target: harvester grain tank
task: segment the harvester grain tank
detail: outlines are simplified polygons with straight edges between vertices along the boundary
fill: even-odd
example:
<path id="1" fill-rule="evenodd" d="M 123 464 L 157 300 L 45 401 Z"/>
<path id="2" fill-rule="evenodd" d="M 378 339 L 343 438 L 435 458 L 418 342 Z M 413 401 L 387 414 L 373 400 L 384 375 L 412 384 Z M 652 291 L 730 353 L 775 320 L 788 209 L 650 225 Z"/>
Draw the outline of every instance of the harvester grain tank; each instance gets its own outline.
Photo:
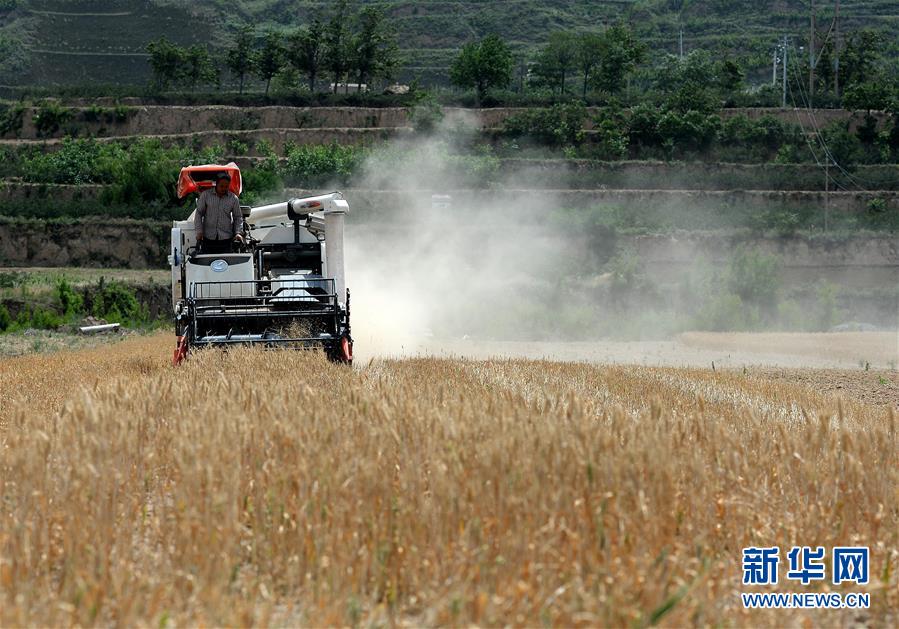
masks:
<path id="1" fill-rule="evenodd" d="M 344 223 L 349 205 L 338 191 L 256 207 L 240 206 L 245 225 L 230 254 L 204 254 L 198 249 L 193 214 L 186 220 L 173 222 L 169 260 L 172 276 L 172 296 L 177 342 L 173 362 L 178 365 L 192 348 L 244 344 L 297 349 L 320 347 L 335 361 L 351 363 L 353 343 L 350 331 L 350 294 L 345 282 L 343 243 Z M 239 195 L 242 189 L 239 168 L 234 163 L 223 166 L 215 165 L 185 167 L 179 176 L 178 193 L 180 198 L 212 186 L 218 173 L 227 172 L 231 178 L 231 191 Z"/>

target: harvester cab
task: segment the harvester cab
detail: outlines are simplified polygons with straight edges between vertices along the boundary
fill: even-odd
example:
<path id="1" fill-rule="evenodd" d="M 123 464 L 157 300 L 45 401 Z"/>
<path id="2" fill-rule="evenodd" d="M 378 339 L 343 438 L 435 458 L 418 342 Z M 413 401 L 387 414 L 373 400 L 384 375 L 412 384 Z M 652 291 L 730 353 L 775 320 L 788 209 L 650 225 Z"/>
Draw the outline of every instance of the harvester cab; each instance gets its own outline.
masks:
<path id="1" fill-rule="evenodd" d="M 256 343 L 269 348 L 305 349 L 315 347 L 323 349 L 332 360 L 351 364 L 353 343 L 350 331 L 350 294 L 345 285 L 343 238 L 348 203 L 338 192 L 255 207 L 241 206 L 244 222 L 243 231 L 230 254 L 204 254 L 198 249 L 193 212 L 186 220 L 174 222 L 171 232 L 171 247 L 168 260 L 172 276 L 172 296 L 177 342 L 172 363 L 179 364 L 192 348 Z M 238 195 L 241 189 L 240 169 L 232 163 L 225 166 L 211 165 L 182 168 L 178 183 L 178 193 L 181 198 L 213 186 L 218 173 L 227 172 L 231 177 L 230 190 Z"/>

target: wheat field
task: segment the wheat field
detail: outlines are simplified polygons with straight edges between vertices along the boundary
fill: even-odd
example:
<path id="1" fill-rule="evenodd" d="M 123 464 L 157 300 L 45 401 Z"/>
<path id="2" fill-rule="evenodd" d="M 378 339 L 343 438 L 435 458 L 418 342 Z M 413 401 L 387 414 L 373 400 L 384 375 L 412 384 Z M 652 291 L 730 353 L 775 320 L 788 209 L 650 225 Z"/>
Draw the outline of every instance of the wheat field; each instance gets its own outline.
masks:
<path id="1" fill-rule="evenodd" d="M 170 368 L 172 337 L 158 334 L 93 349 L 0 360 L 0 626 L 487 625 L 565 626 L 818 625 L 896 626 L 899 621 L 899 476 L 896 417 L 893 410 L 740 371 L 611 366 L 521 360 L 377 359 L 352 369 L 329 364 L 320 355 L 243 349 L 196 354 L 179 369 Z M 870 545 L 871 549 L 871 609 L 863 611 L 744 611 L 740 602 L 742 546 Z"/>

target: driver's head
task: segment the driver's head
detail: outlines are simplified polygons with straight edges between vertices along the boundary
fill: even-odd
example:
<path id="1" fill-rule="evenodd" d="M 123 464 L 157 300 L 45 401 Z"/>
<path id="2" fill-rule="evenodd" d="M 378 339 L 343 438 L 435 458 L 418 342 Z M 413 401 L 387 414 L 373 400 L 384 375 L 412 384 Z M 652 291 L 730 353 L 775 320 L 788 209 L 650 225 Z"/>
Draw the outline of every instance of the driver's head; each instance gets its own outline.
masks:
<path id="1" fill-rule="evenodd" d="M 231 178 L 227 173 L 220 173 L 216 178 L 215 190 L 218 195 L 222 196 L 226 194 L 230 186 Z"/>

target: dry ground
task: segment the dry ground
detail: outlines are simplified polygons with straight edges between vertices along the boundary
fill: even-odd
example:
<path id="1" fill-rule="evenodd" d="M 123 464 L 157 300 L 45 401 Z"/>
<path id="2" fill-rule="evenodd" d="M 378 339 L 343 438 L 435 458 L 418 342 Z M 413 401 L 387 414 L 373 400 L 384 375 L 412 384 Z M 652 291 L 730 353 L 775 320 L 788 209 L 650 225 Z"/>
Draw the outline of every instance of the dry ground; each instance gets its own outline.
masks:
<path id="1" fill-rule="evenodd" d="M 121 331 L 106 333 L 99 335 L 87 335 L 59 330 L 29 330 L 25 332 L 7 333 L 0 335 L 0 359 L 10 357 L 50 353 L 66 350 L 93 349 L 100 345 L 119 342 L 132 335 L 142 333 L 133 331 Z"/>
<path id="2" fill-rule="evenodd" d="M 527 360 L 376 359 L 351 371 L 325 362 L 317 355 L 239 350 L 198 355 L 177 370 L 169 367 L 171 337 L 163 333 L 88 350 L 0 360 L 0 626 L 41 625 L 439 624 L 598 625 L 896 625 L 899 605 L 899 471 L 896 416 L 888 404 L 864 396 L 865 383 L 836 393 L 773 371 L 594 365 Z M 872 576 L 869 590 L 873 608 L 863 612 L 746 612 L 740 606 L 740 548 L 749 545 L 871 545 Z M 819 592 L 828 585 L 779 587 Z"/>
<path id="3" fill-rule="evenodd" d="M 106 280 L 114 280 L 136 284 L 143 283 L 165 283 L 170 282 L 171 274 L 168 269 L 161 270 L 155 269 L 126 269 L 104 268 L 70 267 L 0 267 L 0 273 L 26 276 L 30 284 L 38 284 L 42 282 L 52 286 L 60 279 L 64 279 L 73 285 L 79 285 L 95 283 L 102 278 Z"/>
<path id="4" fill-rule="evenodd" d="M 795 333 L 721 333 L 693 332 L 681 334 L 677 340 L 686 347 L 718 350 L 742 354 L 788 354 L 805 360 L 807 365 L 823 361 L 884 367 L 888 366 L 895 370 L 899 362 L 899 331 L 884 332 Z"/>

